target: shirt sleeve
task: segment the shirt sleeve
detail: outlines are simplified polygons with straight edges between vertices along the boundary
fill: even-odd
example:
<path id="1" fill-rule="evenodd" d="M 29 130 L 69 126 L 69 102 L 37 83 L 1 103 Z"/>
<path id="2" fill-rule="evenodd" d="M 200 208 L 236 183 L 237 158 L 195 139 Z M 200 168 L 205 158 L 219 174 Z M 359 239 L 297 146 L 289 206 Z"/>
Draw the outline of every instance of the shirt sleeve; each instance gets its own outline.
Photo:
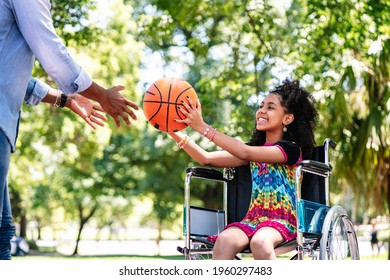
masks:
<path id="1" fill-rule="evenodd" d="M 32 1 L 24 0 L 13 0 L 15 17 L 19 28 L 24 38 L 32 51 L 47 73 L 58 85 L 63 92 L 67 94 L 72 93 L 77 93 L 86 90 L 92 84 L 92 80 L 84 70 L 72 58 L 63 42 L 56 33 L 50 13 L 51 5 L 49 0 L 36 0 Z"/>
<path id="2" fill-rule="evenodd" d="M 30 77 L 26 92 L 26 94 L 24 100 L 25 101 L 27 105 L 34 106 L 39 104 L 42 100 L 48 93 L 50 86 L 41 81 L 40 80 L 33 77 Z"/>
<path id="3" fill-rule="evenodd" d="M 285 161 L 283 163 L 287 165 L 293 165 L 298 163 L 301 159 L 301 152 L 300 148 L 296 143 L 289 141 L 279 141 L 274 144 L 283 152 L 283 153 L 285 157 Z"/>

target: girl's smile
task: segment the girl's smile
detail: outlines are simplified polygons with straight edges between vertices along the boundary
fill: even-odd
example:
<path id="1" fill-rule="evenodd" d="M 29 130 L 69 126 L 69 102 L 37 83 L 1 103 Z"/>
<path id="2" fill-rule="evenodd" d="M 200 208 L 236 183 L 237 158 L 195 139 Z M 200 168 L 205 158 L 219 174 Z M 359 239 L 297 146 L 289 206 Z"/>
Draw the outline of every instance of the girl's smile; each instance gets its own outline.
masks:
<path id="1" fill-rule="evenodd" d="M 257 124 L 259 125 L 264 124 L 268 122 L 268 119 L 267 119 L 263 117 L 259 117 L 258 119 L 257 117 Z"/>

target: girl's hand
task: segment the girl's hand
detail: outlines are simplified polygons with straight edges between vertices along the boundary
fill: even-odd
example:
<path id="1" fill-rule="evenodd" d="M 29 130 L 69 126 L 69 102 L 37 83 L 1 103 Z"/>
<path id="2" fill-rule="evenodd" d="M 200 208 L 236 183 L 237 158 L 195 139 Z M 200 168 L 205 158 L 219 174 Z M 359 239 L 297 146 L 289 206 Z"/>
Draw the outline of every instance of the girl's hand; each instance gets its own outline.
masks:
<path id="1" fill-rule="evenodd" d="M 202 116 L 201 104 L 200 103 L 198 99 L 195 103 L 192 99 L 188 98 L 187 101 L 189 102 L 183 102 L 181 107 L 180 105 L 179 110 L 186 118 L 183 120 L 177 119 L 176 122 L 180 123 L 184 123 L 191 127 L 193 129 L 197 131 L 198 131 L 203 127 L 205 126 Z"/>

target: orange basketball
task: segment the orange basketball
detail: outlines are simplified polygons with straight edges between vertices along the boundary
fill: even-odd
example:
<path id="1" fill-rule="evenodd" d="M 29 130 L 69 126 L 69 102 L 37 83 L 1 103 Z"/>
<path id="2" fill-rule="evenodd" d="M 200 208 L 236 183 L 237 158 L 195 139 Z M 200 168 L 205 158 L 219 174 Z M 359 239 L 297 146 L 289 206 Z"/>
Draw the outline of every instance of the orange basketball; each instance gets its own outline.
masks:
<path id="1" fill-rule="evenodd" d="M 182 123 L 178 123 L 173 120 L 177 119 L 185 119 L 185 116 L 179 111 L 178 106 L 182 106 L 182 101 L 187 102 L 187 96 L 195 102 L 198 100 L 197 95 L 195 91 L 189 83 L 181 79 L 175 78 L 164 78 L 158 80 L 151 85 L 145 93 L 143 99 L 143 111 L 150 124 L 160 131 L 169 132 L 174 132 L 182 130 L 188 126 Z"/>

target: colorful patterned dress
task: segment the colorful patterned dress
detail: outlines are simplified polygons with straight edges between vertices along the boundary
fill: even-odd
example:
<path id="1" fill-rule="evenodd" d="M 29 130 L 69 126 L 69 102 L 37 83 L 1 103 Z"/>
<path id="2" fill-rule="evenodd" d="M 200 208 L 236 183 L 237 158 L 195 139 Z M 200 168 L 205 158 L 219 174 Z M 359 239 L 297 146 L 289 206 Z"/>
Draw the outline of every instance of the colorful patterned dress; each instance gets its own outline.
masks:
<path id="1" fill-rule="evenodd" d="M 301 156 L 300 149 L 295 143 L 286 141 L 279 141 L 279 142 L 264 145 L 274 145 L 280 148 L 284 154 L 286 159 L 284 163 L 270 164 L 272 163 L 260 163 L 250 162 L 252 177 L 252 192 L 250 204 L 248 211 L 246 215 L 241 222 L 235 222 L 226 226 L 225 229 L 233 226 L 241 228 L 249 237 L 253 236 L 257 230 L 263 227 L 272 227 L 279 231 L 285 240 L 293 239 L 296 235 L 296 205 L 295 182 L 295 172 L 297 165 L 302 160 Z M 216 238 L 209 238 L 214 241 Z"/>

